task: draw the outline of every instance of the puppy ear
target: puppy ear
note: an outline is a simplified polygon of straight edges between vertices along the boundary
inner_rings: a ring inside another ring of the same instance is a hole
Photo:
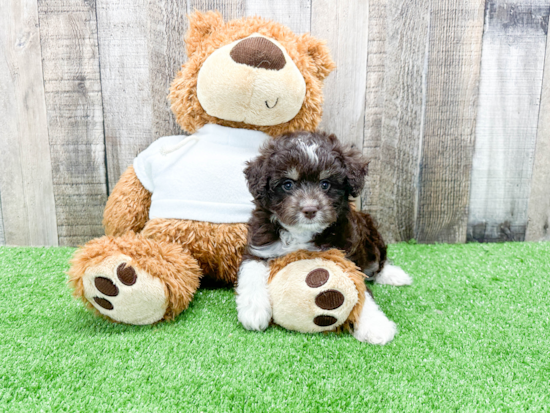
[[[189,27],[185,41],[187,56],[191,56],[196,51],[200,44],[218,28],[224,25],[223,17],[218,11],[211,11],[204,13],[195,10],[195,12],[188,16],[189,20]]]
[[[246,163],[246,167],[244,171],[245,177],[247,181],[248,188],[255,200],[262,203],[267,193],[268,177],[265,168],[268,159],[264,153],[256,158]]]
[[[354,197],[359,196],[364,185],[366,176],[368,172],[368,161],[364,158],[359,150],[350,146],[344,146],[342,149],[342,153],[346,170],[346,177],[350,190],[350,194]]]

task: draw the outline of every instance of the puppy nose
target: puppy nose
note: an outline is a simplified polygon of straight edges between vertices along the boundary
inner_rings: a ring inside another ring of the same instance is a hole
[[[318,210],[316,207],[308,206],[310,207],[306,207],[302,208],[302,212],[306,218],[311,219],[313,219],[315,216]]]
[[[262,68],[270,70],[280,70],[284,67],[286,63],[284,55],[278,46],[269,40],[263,37],[251,37],[241,41],[231,50],[230,55],[235,62],[258,68]]]

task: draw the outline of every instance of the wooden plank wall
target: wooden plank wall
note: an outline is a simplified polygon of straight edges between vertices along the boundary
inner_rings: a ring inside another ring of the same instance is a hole
[[[55,202],[59,245],[76,245],[103,234],[101,222],[103,209],[107,198],[102,100],[97,35],[97,23],[94,3],[82,0],[38,0],[38,7],[46,108],[48,123],[49,151],[52,165],[53,190]]]
[[[183,38],[187,28],[186,13],[218,9],[227,20],[257,14],[283,23],[299,34],[308,32],[327,41],[338,67],[326,81],[324,115],[321,127],[363,150],[372,163],[361,205],[375,217],[389,243],[414,238],[421,242],[452,242],[550,239],[550,148],[549,139],[550,77],[546,42],[550,0],[279,0],[8,0],[0,17],[0,118],[4,121],[0,133],[0,241],[0,245],[78,245],[102,234],[101,217],[106,199],[122,173],[137,154],[160,136],[181,133],[170,111],[167,96],[169,83],[186,59]]]
[[[550,42],[546,41],[546,49],[543,80],[539,113],[535,159],[531,183],[531,189],[529,201],[528,218],[528,222],[526,236],[526,241],[536,241],[541,240],[550,241],[550,140]]]
[[[0,110],[2,122],[0,129],[0,190],[2,198],[2,213],[5,240],[7,244],[24,245],[58,245],[58,238],[48,131],[38,13],[36,0],[5,0],[0,16]]]
[[[522,241],[525,237],[528,215],[530,188],[536,142],[549,13],[548,0],[523,0],[519,1],[489,0],[486,6],[486,17],[483,41],[483,57],[481,67],[478,116],[476,128],[476,141],[472,172],[472,190],[469,213],[468,240],[485,241]]]
[[[1,193],[0,196],[0,246],[6,245],[5,244],[5,238],[4,229],[2,212],[1,205],[2,205],[1,198]]]

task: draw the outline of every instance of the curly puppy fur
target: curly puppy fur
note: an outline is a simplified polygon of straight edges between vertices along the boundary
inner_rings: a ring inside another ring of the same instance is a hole
[[[258,17],[250,17],[225,23],[219,12],[196,13],[189,16],[189,30],[186,37],[186,48],[188,59],[172,83],[170,91],[171,108],[180,126],[189,133],[193,133],[206,124],[217,124],[229,127],[258,130],[273,136],[298,130],[315,131],[321,119],[323,99],[322,94],[322,81],[336,67],[324,43],[306,34],[298,36],[281,24]],[[216,50],[235,41],[248,37],[256,33],[276,40],[284,47],[300,71],[306,83],[306,94],[304,102],[298,114],[290,121],[274,126],[262,126],[252,125],[241,122],[227,121],[208,115],[200,105],[197,95],[198,74],[205,60]]]
[[[368,164],[357,150],[341,144],[335,136],[322,133],[298,132],[284,135],[267,143],[260,151],[260,156],[248,164],[245,175],[256,206],[249,224],[248,252],[252,257],[263,259],[275,258],[299,249],[319,251],[335,248],[345,251],[347,257],[352,261],[369,277],[374,277],[382,270],[386,257],[386,246],[369,215],[350,207],[350,196],[358,196],[363,186]]]

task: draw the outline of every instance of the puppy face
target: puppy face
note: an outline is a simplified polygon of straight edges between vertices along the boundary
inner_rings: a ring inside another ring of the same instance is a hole
[[[271,220],[277,220],[284,228],[305,231],[320,232],[335,222],[340,215],[349,209],[349,196],[357,196],[362,188],[367,170],[367,164],[357,150],[342,145],[335,136],[318,133],[299,132],[285,135],[270,141],[260,152],[260,156],[248,164],[245,173],[251,193],[254,197],[256,205],[272,212]]]

